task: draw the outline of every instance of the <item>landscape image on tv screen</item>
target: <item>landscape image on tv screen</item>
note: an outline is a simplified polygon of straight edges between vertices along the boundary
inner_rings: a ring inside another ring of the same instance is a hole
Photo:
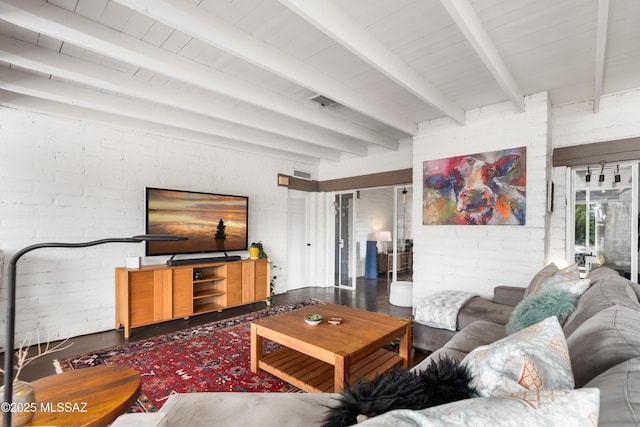
[[[147,188],[146,197],[146,234],[169,234],[187,236],[190,240],[167,242],[146,242],[146,255],[171,255],[183,253],[223,252],[247,249],[248,197],[152,188]]]

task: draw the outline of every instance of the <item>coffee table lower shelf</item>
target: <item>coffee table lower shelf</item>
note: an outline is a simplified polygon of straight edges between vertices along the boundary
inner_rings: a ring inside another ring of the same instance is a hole
[[[259,368],[274,375],[283,380],[307,392],[335,392],[334,379],[335,371],[334,366],[289,348],[284,347],[264,355],[259,361]],[[405,360],[396,353],[384,349],[380,349],[353,363],[350,370],[350,381],[354,384],[360,378],[373,379],[377,373],[382,373],[396,366],[401,366]]]

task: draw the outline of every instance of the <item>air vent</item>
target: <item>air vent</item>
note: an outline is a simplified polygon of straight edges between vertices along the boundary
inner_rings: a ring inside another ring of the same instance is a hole
[[[318,103],[323,107],[329,107],[337,104],[337,102],[325,96],[319,94],[315,96],[308,99],[310,99],[310,100]]]
[[[311,180],[312,178],[311,174],[310,173],[294,169],[293,172],[293,176],[299,178],[307,180]]]

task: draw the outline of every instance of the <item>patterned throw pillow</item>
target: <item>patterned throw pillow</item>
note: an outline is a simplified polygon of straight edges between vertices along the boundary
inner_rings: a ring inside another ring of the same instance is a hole
[[[470,370],[472,378],[469,385],[476,389],[477,393],[483,397],[534,390],[561,389],[574,389],[574,380],[566,340],[557,318],[553,316],[486,346],[480,346],[468,354],[462,361]]]
[[[589,288],[591,281],[590,279],[577,279],[564,276],[557,276],[555,275],[546,279],[537,290],[538,291],[529,295],[537,295],[544,290],[551,288],[556,288],[565,290],[579,297]]]
[[[573,264],[562,269],[556,271],[550,274],[551,269],[547,270],[547,274],[543,275],[538,274],[538,280],[535,286],[530,286],[527,293],[526,291],[525,297],[533,295],[537,295],[544,289],[551,287],[561,288],[570,292],[579,297],[589,288],[591,282],[590,279],[580,279],[579,274],[578,264]]]
[[[562,269],[560,269],[553,274],[553,276],[562,276],[569,279],[578,279],[579,277],[579,267],[577,263],[568,266]]]
[[[358,425],[369,427],[384,426],[427,426],[436,427],[465,426],[486,427],[509,426],[515,425],[532,427],[543,426],[598,426],[600,395],[598,388],[584,388],[575,390],[551,390],[519,393],[506,396],[468,399],[417,411],[405,410],[396,410],[370,419]]]

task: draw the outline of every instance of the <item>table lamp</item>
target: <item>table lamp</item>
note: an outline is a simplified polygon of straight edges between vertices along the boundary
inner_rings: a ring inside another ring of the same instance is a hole
[[[392,240],[390,231],[379,231],[377,237],[377,241],[383,243],[382,247],[382,251],[383,253],[387,253],[387,242],[391,242]]]
[[[16,265],[19,259],[27,253],[40,248],[80,248],[87,247],[109,243],[139,243],[145,241],[170,241],[187,240],[189,237],[164,234],[149,234],[147,235],[139,235],[128,238],[109,238],[79,243],[41,243],[32,245],[24,248],[16,252],[9,261],[8,278],[6,324],[6,337],[4,369],[4,401],[10,405],[12,402],[14,367],[13,369],[14,349],[15,317]],[[3,426],[11,426],[11,419],[12,415],[11,411],[5,411],[3,417]]]

